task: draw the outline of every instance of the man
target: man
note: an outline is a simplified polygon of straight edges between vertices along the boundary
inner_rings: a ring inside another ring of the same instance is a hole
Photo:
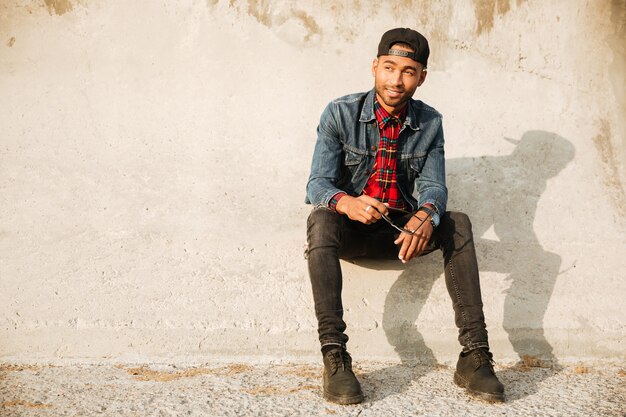
[[[307,189],[307,202],[314,205],[307,224],[307,256],[324,365],[323,388],[325,399],[342,404],[353,404],[364,400],[360,385],[352,370],[351,358],[346,349],[347,337],[341,297],[342,277],[339,259],[362,257],[398,259],[404,263],[439,248],[443,254],[446,286],[451,297],[462,350],[453,380],[471,394],[489,401],[504,401],[504,388],[495,375],[483,314],[478,271],[470,221],[464,213],[446,212],[447,190],[445,183],[444,140],[441,115],[437,111],[412,97],[416,89],[425,82],[429,47],[426,38],[412,29],[396,28],[383,34],[372,68],[376,88],[368,92],[345,96],[331,102],[321,116]]]

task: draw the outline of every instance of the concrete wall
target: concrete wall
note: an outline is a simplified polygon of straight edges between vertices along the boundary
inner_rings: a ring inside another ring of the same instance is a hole
[[[498,360],[515,361],[524,353],[557,360],[624,360],[624,296],[626,109],[625,2],[597,0],[557,1],[496,0],[400,1],[288,1],[230,0],[160,2],[150,1],[46,0],[42,2],[3,0],[0,9],[0,361],[112,360],[193,361],[224,357],[318,357],[315,317],[302,249],[309,207],[302,203],[319,114],[331,98],[373,87],[370,68],[381,32],[396,26],[414,26],[430,38],[432,52],[427,80],[415,95],[444,113],[451,209],[467,211],[474,223],[489,333]],[[403,266],[392,263],[345,263],[344,303],[354,357],[453,361],[459,347],[438,253]]]

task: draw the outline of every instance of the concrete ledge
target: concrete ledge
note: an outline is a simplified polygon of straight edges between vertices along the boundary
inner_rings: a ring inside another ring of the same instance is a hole
[[[319,358],[316,331],[312,330],[263,334],[254,328],[246,331],[186,329],[102,329],[92,328],[74,329],[50,326],[42,329],[11,331],[0,331],[4,361],[14,363],[48,363],[52,364],[75,363],[173,363],[186,364],[207,361],[285,361],[303,359],[314,360]],[[406,334],[398,351],[386,342],[385,332],[381,329],[374,330],[354,329],[349,348],[354,357],[363,360],[395,361],[408,364],[417,363],[432,365],[437,363],[450,365],[456,362],[460,348],[455,338],[455,328],[435,330],[427,327],[419,330],[428,336],[428,344],[416,338],[416,329],[396,329]],[[545,353],[544,341],[535,337],[542,332],[535,330],[517,330],[518,343],[525,348],[522,353],[549,363],[575,364],[581,361],[588,363],[621,363],[625,358],[621,333],[585,332],[578,329],[566,330],[547,329],[543,333],[554,348],[553,353]],[[498,362],[512,364],[520,361],[520,356],[511,348],[511,344],[504,331],[490,332],[492,349]],[[32,352],[26,361],[23,356],[25,351]]]

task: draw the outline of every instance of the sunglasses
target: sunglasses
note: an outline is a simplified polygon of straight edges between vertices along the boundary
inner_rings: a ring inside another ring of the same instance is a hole
[[[423,224],[428,218],[428,216],[427,216],[423,219],[422,219],[420,223],[416,229],[412,231],[396,224],[393,221],[390,217],[379,211],[374,207],[371,208],[373,208],[381,214],[382,218],[394,228],[399,231],[406,234],[413,235],[420,229]]]

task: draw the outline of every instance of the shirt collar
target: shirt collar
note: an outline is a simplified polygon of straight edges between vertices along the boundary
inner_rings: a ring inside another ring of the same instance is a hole
[[[359,120],[360,122],[367,123],[372,121],[376,118],[374,114],[374,102],[376,97],[376,93],[373,87],[366,95],[364,105],[362,108]],[[404,125],[409,126],[412,130],[416,131],[420,131],[419,123],[417,118],[418,114],[417,110],[413,104],[413,100],[410,100],[407,106],[406,120],[404,121]]]
[[[390,123],[396,122],[398,125],[402,125],[406,117],[407,109],[408,105],[404,107],[398,116],[393,116],[386,111],[382,105],[378,101],[377,97],[375,97],[374,102],[374,111],[379,128],[382,129]]]

